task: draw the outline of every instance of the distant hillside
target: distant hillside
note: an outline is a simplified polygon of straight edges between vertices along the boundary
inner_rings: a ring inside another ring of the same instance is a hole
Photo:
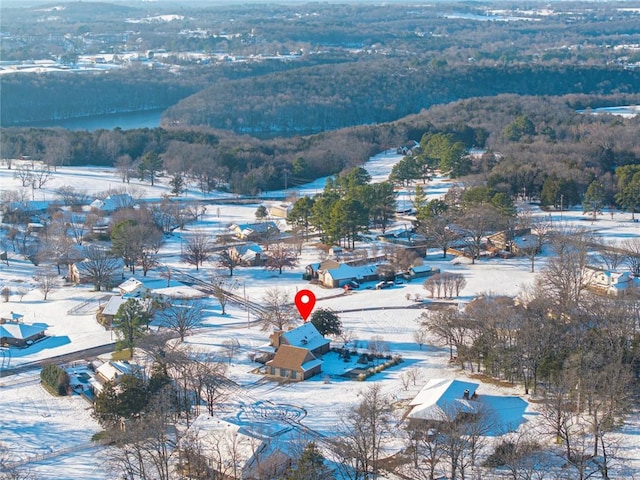
[[[546,95],[631,93],[640,90],[640,71],[573,66],[519,66],[504,68],[477,67],[471,66],[454,68],[410,65],[391,60],[352,63],[299,69],[245,80],[220,82],[181,101],[164,113],[163,122],[187,125],[201,125],[259,135],[284,135],[319,132],[357,125],[389,122],[431,106],[466,98],[490,96],[506,93],[525,95]]]

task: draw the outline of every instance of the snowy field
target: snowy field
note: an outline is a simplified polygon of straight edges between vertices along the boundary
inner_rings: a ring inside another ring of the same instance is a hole
[[[345,368],[344,361],[327,356],[322,374],[304,382],[287,384],[269,381],[252,372],[258,365],[249,360],[248,355],[255,347],[268,343],[268,333],[247,324],[247,312],[239,306],[227,305],[225,316],[214,299],[209,301],[202,327],[184,341],[195,350],[206,352],[222,350],[225,340],[238,340],[240,350],[230,365],[229,376],[244,388],[225,406],[224,415],[252,419],[247,413],[268,404],[275,416],[284,415],[321,435],[333,435],[343,406],[356,403],[360,392],[371,382],[379,382],[394,401],[399,415],[427,380],[440,377],[465,379],[468,373],[448,364],[448,350],[431,342],[420,348],[413,338],[422,311],[412,299],[417,294],[427,297],[420,281],[398,285],[386,290],[373,290],[367,284],[347,295],[338,290],[311,285],[301,279],[305,265],[323,260],[327,255],[309,244],[304,249],[297,268],[279,274],[259,268],[239,268],[234,271],[235,292],[259,303],[266,289],[275,286],[288,290],[292,299],[298,289],[309,288],[317,295],[317,307],[331,308],[339,312],[344,328],[352,331],[354,340],[361,345],[377,335],[383,336],[393,355],[402,355],[404,362],[372,377],[365,382],[355,382],[340,376]],[[99,431],[99,425],[91,418],[89,404],[79,397],[53,398],[40,387],[37,372],[0,378],[0,437],[16,461],[22,461],[41,478],[111,480],[99,448],[90,444],[91,435]],[[13,366],[112,342],[111,334],[98,325],[93,314],[69,315],[68,311],[84,301],[98,301],[105,293],[95,292],[85,285],[55,290],[45,302],[33,281],[33,265],[10,253],[8,266],[0,263],[0,284],[29,289],[22,299],[13,294],[8,303],[0,303],[0,316],[9,318],[12,311],[23,314],[25,323],[46,323],[49,338],[26,349],[11,349],[11,356],[4,361]],[[528,259],[483,259],[472,265],[441,258],[441,252],[430,252],[424,262],[441,270],[462,273],[467,282],[459,300],[464,303],[481,293],[516,295],[535,280]],[[507,388],[481,383],[477,394],[492,405],[504,428],[537,429],[535,405],[528,403],[522,387]],[[79,168],[61,167],[42,190],[28,191],[37,200],[52,200],[56,189],[65,184],[94,193],[123,186],[115,171],[105,168]],[[631,222],[629,215],[617,212],[600,217],[593,225],[578,210],[553,215],[557,222],[578,223],[612,242],[640,235],[638,224]],[[252,222],[258,203],[247,205],[209,205],[202,222],[187,228],[219,232],[234,222]],[[620,451],[624,475],[640,476],[640,416],[637,412],[628,418],[620,433]],[[161,250],[161,262],[205,278],[215,269],[213,263],[198,272],[179,261],[181,236],[190,233],[178,231]],[[373,158],[365,165],[375,181],[383,181],[401,156],[387,152]],[[144,199],[159,199],[170,190],[162,181],[154,187],[132,180]],[[437,178],[425,188],[431,198],[444,194],[450,183]],[[1,189],[18,189],[20,184],[6,168],[0,171]],[[291,192],[298,195],[318,193],[324,186],[324,179]],[[417,382],[404,387],[401,376],[410,369],[417,369]],[[543,254],[536,262],[536,271],[544,266]],[[203,198],[198,191],[192,189],[186,196]],[[404,193],[400,197],[408,199],[411,195]]]

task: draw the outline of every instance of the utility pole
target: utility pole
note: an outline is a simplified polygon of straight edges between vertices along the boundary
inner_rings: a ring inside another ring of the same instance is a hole
[[[247,312],[247,327],[249,330],[250,326],[250,316],[249,305],[247,300],[246,289],[246,280],[243,280],[243,291],[244,301]]]

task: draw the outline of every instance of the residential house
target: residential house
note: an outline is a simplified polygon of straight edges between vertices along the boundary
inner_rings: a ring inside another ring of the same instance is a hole
[[[27,215],[35,215],[46,212],[52,204],[56,204],[56,202],[46,201],[29,200],[25,201],[10,202],[7,209],[7,213],[21,213]]]
[[[247,266],[261,266],[264,264],[265,258],[263,254],[263,249],[258,244],[252,243],[247,244],[231,246],[230,251],[231,256],[241,261],[242,265]]]
[[[132,207],[135,203],[134,199],[127,192],[122,194],[116,194],[110,195],[104,199],[95,199],[90,205],[91,208],[105,212],[110,213],[120,209]]]
[[[119,309],[121,305],[125,303],[129,298],[117,295],[112,295],[109,299],[102,310],[97,316],[98,322],[106,328],[110,329],[114,319],[117,314]]]
[[[246,224],[233,224],[230,228],[237,238],[244,240],[258,240],[266,236],[273,235],[277,235],[281,232],[275,222],[271,221],[267,221],[263,222]]]
[[[336,268],[317,269],[317,280],[323,285],[330,288],[340,288],[353,281],[360,283],[378,280],[377,265],[372,265],[352,266],[341,262]]]
[[[6,346],[25,347],[30,345],[40,339],[45,337],[47,326],[43,324],[39,324],[35,325],[3,320],[0,324],[0,346]]]
[[[426,246],[427,240],[424,235],[416,233],[413,228],[408,228],[400,228],[388,230],[383,234],[379,235],[378,240],[405,246],[414,246],[412,247]]]
[[[131,364],[126,361],[106,361],[95,368],[95,375],[89,382],[94,394],[101,392],[106,382],[117,382],[124,375],[139,375],[141,371],[139,366]]]
[[[613,296],[619,296],[631,290],[640,286],[640,281],[634,277],[628,272],[619,272],[595,267],[587,266],[585,275],[588,281],[588,287],[593,290]]]
[[[316,356],[320,356],[326,353],[330,350],[330,341],[320,334],[320,333],[311,322],[307,322],[297,327],[287,331],[278,331],[273,333],[270,337],[270,343],[276,350],[281,346],[286,345],[303,348],[307,349]]]
[[[132,277],[119,284],[117,288],[121,296],[122,295],[126,295],[130,297],[136,297],[143,296],[148,290],[141,281],[133,277]]]
[[[408,415],[409,421],[438,422],[455,420],[460,414],[474,414],[478,412],[478,405],[476,401],[476,390],[480,384],[452,379],[431,379],[408,405],[412,407]]]
[[[528,248],[534,248],[537,244],[537,236],[531,233],[531,228],[520,228],[518,229],[501,231],[487,236],[487,249],[490,251],[494,251],[498,250],[508,252],[514,255],[520,254]]]
[[[303,275],[303,279],[308,280],[317,280],[319,277],[319,271],[333,268],[337,268],[340,264],[340,262],[332,259],[330,260],[326,260],[322,262],[307,265],[305,268],[305,272]]]
[[[420,149],[420,144],[417,142],[412,140],[396,148],[396,153],[398,154],[407,156],[419,151]]]
[[[434,275],[440,272],[439,268],[428,266],[430,265],[417,265],[409,268],[407,272],[403,276],[408,280],[412,280],[418,278],[424,278],[429,276]]]
[[[146,279],[140,280],[132,277],[117,286],[121,295],[127,298],[145,298],[168,299],[178,299],[182,300],[189,299],[203,298],[208,295],[201,291],[183,283],[173,279]]]
[[[270,344],[259,349],[271,360],[266,361],[266,375],[297,381],[304,380],[321,372],[322,364],[321,356],[330,350],[330,341],[322,336],[312,323],[308,322],[288,331],[276,331],[270,337]]]
[[[91,260],[84,259],[79,261],[71,261],[68,265],[67,280],[72,283],[81,284],[91,283],[92,279],[88,275],[86,270],[81,265],[86,262],[91,262]],[[124,270],[125,266],[122,258],[117,258],[113,259],[115,267],[108,281],[109,289],[111,286],[118,285],[124,278]]]
[[[267,375],[284,379],[298,381],[305,380],[321,372],[322,361],[312,354],[308,349],[304,348],[287,345],[282,345],[277,350],[273,359],[266,362],[266,371]]]

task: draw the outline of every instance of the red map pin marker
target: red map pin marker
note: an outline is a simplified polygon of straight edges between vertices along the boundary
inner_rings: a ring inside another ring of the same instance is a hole
[[[305,322],[314,308],[316,302],[316,298],[313,292],[309,290],[304,289],[297,292],[295,299],[295,304],[300,314]]]

